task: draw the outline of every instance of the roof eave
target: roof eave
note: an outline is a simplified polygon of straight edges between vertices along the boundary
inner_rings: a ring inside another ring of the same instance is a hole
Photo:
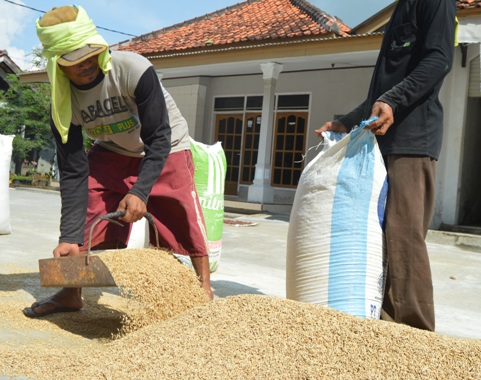
[[[346,37],[314,37],[305,39],[262,42],[247,44],[232,44],[224,46],[198,49],[193,49],[186,51],[176,51],[156,53],[142,54],[151,61],[154,67],[166,69],[175,67],[194,66],[213,64],[275,59],[286,57],[300,57],[332,54],[349,52],[379,50],[382,38],[382,33],[352,36]]]
[[[0,56],[0,65],[5,73],[17,74],[22,71],[12,59],[7,55],[4,55]]]
[[[286,57],[290,58],[366,51],[379,50],[383,33],[377,33],[344,37],[324,36],[290,40],[265,41],[248,44],[231,44],[221,47],[213,47],[194,49],[183,51],[173,51],[142,54],[151,61],[155,69],[165,69],[183,67],[191,67],[212,64],[253,61],[258,60],[271,60]],[[45,71],[26,72],[19,76],[21,83],[36,82],[48,82],[48,77]]]

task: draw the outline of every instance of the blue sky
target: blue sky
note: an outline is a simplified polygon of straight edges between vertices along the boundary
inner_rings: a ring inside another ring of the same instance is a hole
[[[137,36],[221,9],[243,1],[237,0],[140,0],[136,1],[128,0],[79,0],[73,4],[83,6],[96,25],[103,28],[126,33],[126,35],[107,31],[103,29],[98,29],[110,45],[129,39],[131,34]],[[43,13],[38,11],[47,11],[56,6],[68,5],[73,3],[46,0],[0,0],[0,49],[8,51],[9,55],[21,68],[25,69],[29,67],[29,54],[34,46],[39,44],[35,30],[35,22]],[[312,4],[329,14],[340,18],[349,26],[354,27],[394,1],[392,0],[310,0]]]

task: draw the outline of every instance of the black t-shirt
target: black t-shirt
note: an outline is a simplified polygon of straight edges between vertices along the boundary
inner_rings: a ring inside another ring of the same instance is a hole
[[[370,117],[372,106],[377,99],[390,105],[394,112],[394,123],[384,136],[376,136],[383,155],[400,154],[429,156],[437,160],[441,150],[443,130],[443,109],[438,97],[444,78],[451,71],[454,53],[456,0],[400,0],[386,28],[380,52],[373,75],[366,101],[350,113],[339,120],[349,128]]]

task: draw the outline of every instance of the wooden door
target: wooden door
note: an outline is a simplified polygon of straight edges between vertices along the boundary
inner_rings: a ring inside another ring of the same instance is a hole
[[[275,141],[273,155],[273,175],[271,181],[271,186],[295,188],[299,181],[304,165],[303,153],[305,153],[308,112],[278,112],[276,116]]]
[[[261,115],[260,111],[255,113],[248,113],[245,117],[243,139],[241,174],[240,182],[243,184],[252,184],[254,179],[258,155],[259,142],[261,125]]]
[[[221,141],[226,157],[227,166],[225,186],[225,195],[238,195],[238,189],[240,170],[240,161],[242,140],[243,114],[216,114],[216,141]]]

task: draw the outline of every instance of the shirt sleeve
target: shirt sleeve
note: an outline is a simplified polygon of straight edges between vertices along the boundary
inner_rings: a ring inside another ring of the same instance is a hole
[[[145,157],[143,157],[137,181],[129,192],[137,196],[147,203],[148,198],[151,190],[161,173],[164,167],[171,148],[171,131],[166,104],[161,85],[156,73],[153,67],[149,67],[142,76],[139,81],[135,90],[135,98],[138,109],[141,126],[141,137],[144,144]]]
[[[54,124],[53,120],[51,120],[51,128],[56,141],[57,159],[61,181],[60,182],[61,206],[60,235],[59,242],[64,242],[82,245],[84,244],[84,231],[86,216],[88,193],[88,175],[89,171],[88,166],[87,156],[84,148],[82,130],[81,126],[71,125],[69,130],[68,141],[66,144],[62,144],[61,138]]]
[[[347,114],[339,118],[339,121],[349,130],[347,131],[351,131],[354,126],[359,125],[362,121],[362,120],[364,113],[366,102],[365,100],[363,103]]]
[[[455,25],[456,9],[456,2],[452,0],[425,0],[421,2],[419,19],[423,21],[420,27],[419,34],[423,45],[420,52],[421,58],[419,62],[410,74],[405,77],[405,79],[380,96],[378,100],[389,104],[393,109],[393,111],[401,111],[413,105],[421,99],[430,94],[433,89],[449,72],[452,66],[452,58],[454,54]]]

